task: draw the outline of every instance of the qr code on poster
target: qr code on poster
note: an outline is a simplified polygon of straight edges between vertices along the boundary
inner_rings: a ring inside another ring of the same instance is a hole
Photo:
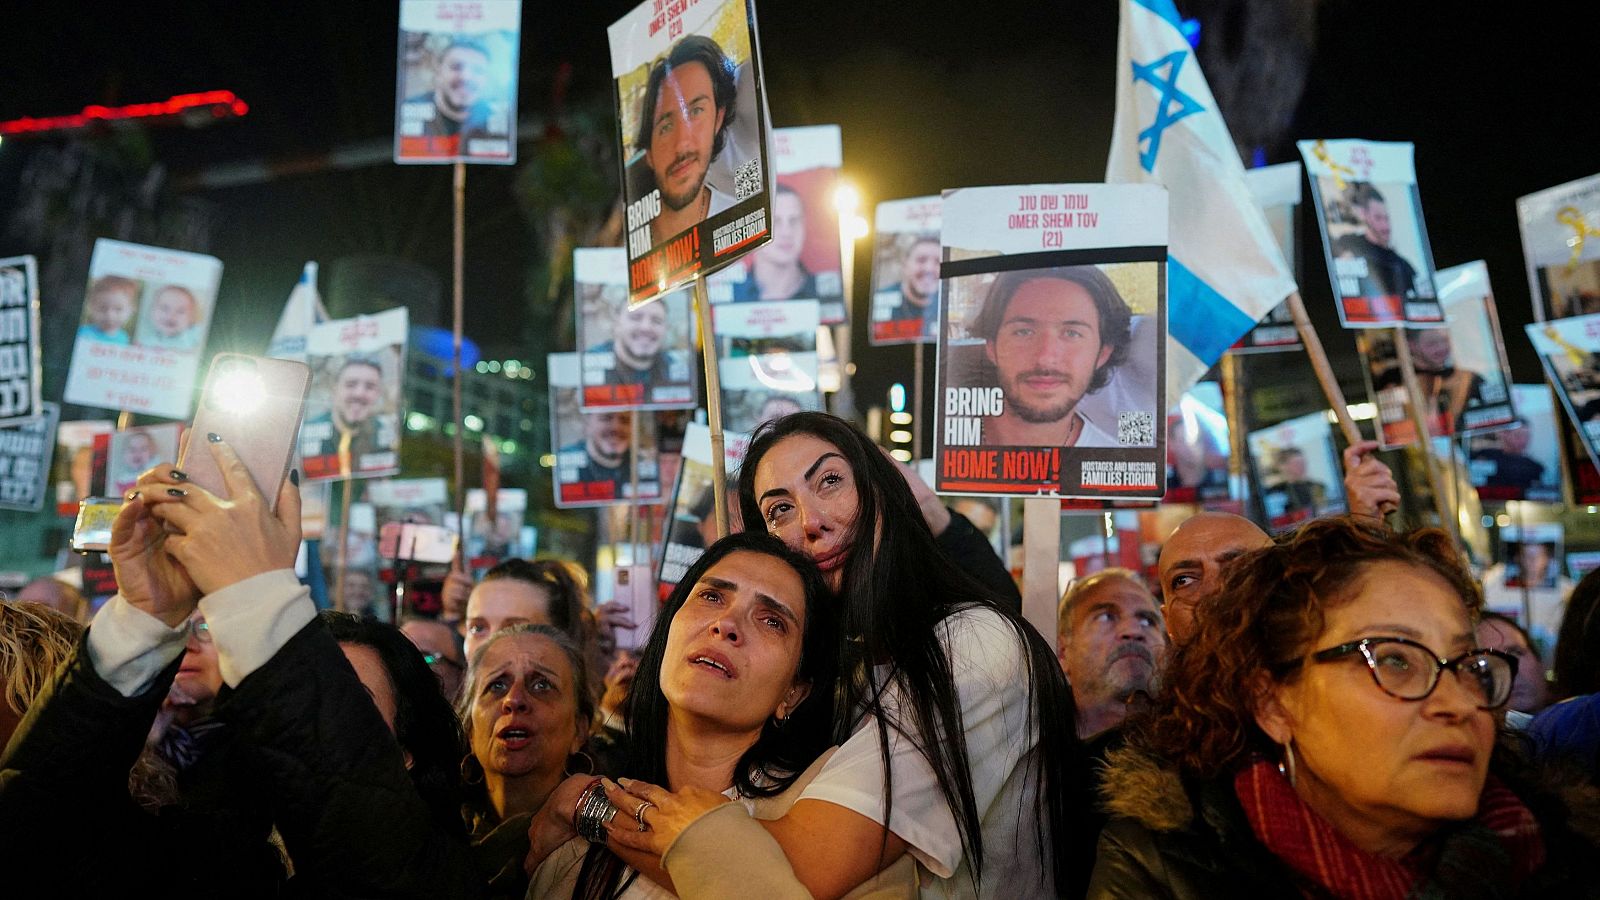
[[[742,200],[760,193],[764,188],[759,158],[753,158],[736,170],[734,184],[736,199]]]
[[[1145,411],[1118,413],[1118,441],[1122,446],[1146,446],[1154,444],[1154,413]]]

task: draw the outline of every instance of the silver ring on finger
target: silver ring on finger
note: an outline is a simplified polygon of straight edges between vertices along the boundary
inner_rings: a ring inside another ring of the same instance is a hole
[[[638,830],[641,832],[649,831],[650,827],[644,820],[644,814],[647,809],[656,805],[653,802],[646,800],[636,809],[634,816],[638,825]]]

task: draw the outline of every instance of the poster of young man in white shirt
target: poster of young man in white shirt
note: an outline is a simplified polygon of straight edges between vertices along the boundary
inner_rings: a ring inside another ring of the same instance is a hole
[[[34,419],[42,413],[38,290],[36,261],[31,255],[0,259],[0,426],[15,424]]]
[[[1348,328],[1389,327],[1401,324],[1432,325],[1445,321],[1435,288],[1433,259],[1417,190],[1413,144],[1356,140],[1300,141],[1298,145],[1311,183],[1326,262],[1341,323]]]
[[[767,158],[766,112],[753,0],[702,0],[696,3],[664,3],[646,0],[608,28],[620,146],[630,301],[636,304],[679,286],[696,275],[712,273],[765,243],[770,235],[770,162]]]
[[[717,348],[724,428],[739,432],[751,432],[763,421],[798,411],[822,409],[816,338],[819,322],[819,304],[813,300],[725,304],[714,308],[714,330]]]
[[[934,427],[935,489],[941,493],[1038,495],[1098,499],[1160,499],[1166,488],[1165,416],[1167,195],[1161,186],[1087,184],[970,188],[944,192],[943,258]]]
[[[1600,313],[1600,239],[1595,238],[1590,229],[1600,229],[1600,175],[1593,175],[1518,198],[1517,206],[1519,225],[1535,321]]]
[[[581,248],[574,251],[573,263],[577,308],[577,336],[582,358],[582,407],[589,411],[608,408],[666,409],[694,408],[697,394],[697,375],[693,367],[691,292],[682,289],[630,307],[627,295],[627,259],[622,248]]]
[[[548,356],[550,395],[550,432],[556,461],[552,469],[557,507],[570,508],[634,502],[660,503],[663,497],[657,449],[657,432],[653,412],[622,409],[582,410],[579,400],[581,389],[581,361],[579,353],[553,353]],[[634,454],[636,417],[638,454]]]
[[[223,269],[221,261],[211,256],[99,238],[91,257],[83,314],[75,341],[64,397],[65,402],[181,420],[189,418],[201,353]],[[156,322],[172,324],[165,310],[188,309],[177,332],[188,336],[175,343],[156,339],[163,332]]]
[[[521,0],[463,3],[458,0],[401,0],[396,89],[394,162],[401,164],[458,162],[508,164],[516,162],[516,120]]]
[[[727,267],[712,277],[708,287],[712,303],[815,299],[820,303],[822,325],[834,325],[846,322],[837,195],[842,154],[841,130],[833,125],[773,129],[772,146],[776,182],[771,202],[772,240],[734,266]]]
[[[325,322],[314,326],[307,337],[307,361],[313,372],[300,437],[303,476],[309,481],[394,475],[399,471],[400,427],[405,351],[408,335],[408,310],[399,308],[372,315]]]

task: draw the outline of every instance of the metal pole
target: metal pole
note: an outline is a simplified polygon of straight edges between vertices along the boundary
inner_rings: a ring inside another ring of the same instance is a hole
[[[913,462],[921,460],[922,440],[923,402],[924,358],[924,343],[920,340],[914,346],[913,424],[913,445],[912,452]]]
[[[694,282],[694,299],[701,338],[706,383],[708,422],[711,446],[711,456],[715,473],[713,484],[716,529],[719,539],[729,533],[726,491],[725,452],[718,358],[718,349],[713,331],[711,310],[704,277],[697,277]]]

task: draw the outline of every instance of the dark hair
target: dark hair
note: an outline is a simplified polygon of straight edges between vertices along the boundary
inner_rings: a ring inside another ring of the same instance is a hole
[[[1116,369],[1126,361],[1131,339],[1131,312],[1115,285],[1098,266],[1081,265],[1039,269],[1019,270],[1000,274],[989,286],[980,309],[973,319],[969,331],[989,343],[996,341],[1007,308],[1016,293],[1027,283],[1037,280],[1059,280],[1078,285],[1088,293],[1097,310],[1099,339],[1102,346],[1111,346],[1112,352],[1105,364],[1097,368],[1087,388],[1088,393],[1098,390],[1107,383]]]
[[[336,642],[367,647],[377,653],[393,689],[396,704],[395,737],[400,745],[411,757],[410,774],[415,787],[437,823],[452,835],[465,833],[461,812],[462,795],[459,769],[466,749],[461,727],[448,701],[441,694],[437,677],[420,652],[395,626],[327,609],[318,615]]]
[[[725,144],[726,130],[735,122],[736,65],[711,38],[699,35],[689,35],[673,45],[667,55],[652,66],[646,87],[635,142],[636,150],[647,151],[650,147],[657,112],[657,99],[662,82],[672,69],[691,63],[703,64],[712,82],[714,107],[724,113],[722,124],[714,136],[711,161],[719,156]]]
[[[1575,696],[1600,692],[1600,568],[1585,575],[1573,589],[1569,597],[1558,634],[1553,660],[1554,680],[1550,696],[1553,703]]]
[[[885,822],[892,811],[892,774],[888,752],[890,728],[916,737],[957,828],[974,880],[981,880],[984,848],[955,676],[940,636],[939,623],[955,613],[976,608],[1002,617],[1025,649],[1021,662],[1039,738],[1031,781],[1039,786],[1036,811],[1048,827],[1035,836],[1041,858],[1052,858],[1056,886],[1070,884],[1068,855],[1053,848],[1072,846],[1078,813],[1067,808],[1068,765],[1079,750],[1074,728],[1075,711],[1051,643],[940,550],[902,473],[865,434],[844,420],[822,412],[800,412],[767,423],[756,430],[739,473],[739,496],[745,528],[760,528],[764,520],[756,494],[755,474],[763,457],[782,440],[800,433],[835,445],[851,469],[860,507],[848,541],[841,596],[840,688],[836,702],[836,739],[843,741],[863,714],[874,718],[882,752]],[[905,697],[902,710],[885,710],[880,691],[859,675],[886,661],[892,665],[887,677]]]
[[[1382,193],[1372,184],[1368,182],[1355,182],[1350,185],[1349,201],[1355,206],[1363,207],[1375,201],[1381,203],[1386,202]]]
[[[504,639],[527,635],[539,636],[550,640],[566,656],[573,675],[573,684],[578,721],[587,725],[594,717],[596,704],[587,663],[580,647],[571,635],[550,625],[527,623],[521,623],[497,630],[475,649],[464,675],[463,690],[457,701],[456,713],[462,724],[464,737],[470,747],[472,735],[471,712],[483,658],[490,647]]]
[[[346,369],[356,366],[363,366],[373,368],[382,377],[384,369],[381,363],[376,357],[365,354],[353,354],[345,356],[335,374],[340,376]]]
[[[1327,612],[1347,602],[1374,563],[1394,562],[1429,571],[1442,578],[1459,597],[1467,614],[1475,618],[1483,598],[1450,536],[1435,528],[1395,535],[1380,523],[1354,516],[1318,518],[1276,539],[1273,544],[1241,555],[1224,567],[1221,583],[1199,600],[1194,611],[1194,633],[1171,655],[1152,715],[1138,724],[1129,739],[1188,773],[1210,778],[1234,770],[1254,754],[1276,757],[1282,750],[1257,726],[1255,711],[1264,685],[1285,682],[1300,673],[1303,659],[1325,627]]]
[[[128,277],[117,275],[106,275],[95,279],[91,285],[89,293],[91,296],[106,291],[117,291],[129,293],[136,305],[140,292],[140,283]]]
[[[581,572],[570,563],[559,560],[541,560],[531,561],[519,558],[511,558],[498,563],[487,571],[479,583],[485,583],[502,579],[510,579],[546,588],[550,594],[548,614],[553,625],[570,636],[582,646],[587,646],[590,626],[587,618],[586,589]]]
[[[626,699],[628,741],[624,749],[621,774],[668,787],[666,756],[669,704],[659,685],[671,623],[701,578],[715,565],[736,552],[760,553],[790,567],[801,579],[806,610],[797,678],[811,684],[809,693],[781,725],[769,718],[756,741],[737,762],[732,777],[741,796],[768,797],[783,792],[835,739],[834,703],[838,666],[839,638],[836,603],[815,563],[764,532],[745,531],[724,537],[709,546],[683,576],[659,612]],[[572,897],[598,899],[616,896],[624,864],[602,844],[591,845]]]
[[[1491,611],[1484,611],[1478,620],[1478,624],[1493,623],[1505,626],[1513,630],[1520,636],[1536,660],[1542,660],[1543,655],[1540,651],[1539,647],[1530,634],[1520,623],[1506,615]]]

